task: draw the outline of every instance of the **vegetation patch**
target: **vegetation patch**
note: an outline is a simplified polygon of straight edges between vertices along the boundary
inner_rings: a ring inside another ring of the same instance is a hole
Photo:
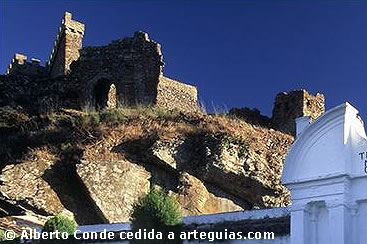
[[[72,219],[63,215],[59,214],[49,219],[45,224],[42,230],[44,232],[53,233],[57,231],[61,232],[65,232],[69,234],[69,235],[73,235],[76,230],[77,226],[76,222]]]
[[[28,114],[20,110],[17,110],[13,108],[6,106],[8,107],[0,107],[0,129],[15,128],[19,128],[23,130],[30,126],[32,119]]]
[[[163,233],[163,240],[152,240],[148,243],[181,243],[181,240],[179,239],[179,235],[181,228],[181,224],[182,220],[179,209],[179,206],[177,202],[167,194],[161,190],[156,188],[151,190],[147,195],[139,200],[137,204],[135,204],[131,217],[132,227],[132,231],[136,232],[140,230],[146,229],[148,231],[155,230]],[[168,240],[167,237],[169,232],[174,232],[177,238],[174,240]],[[134,240],[133,243],[146,243],[146,240]]]

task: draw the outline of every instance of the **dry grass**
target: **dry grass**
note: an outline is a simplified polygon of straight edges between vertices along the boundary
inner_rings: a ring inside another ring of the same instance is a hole
[[[5,129],[15,129],[17,128],[23,131],[26,130],[35,125],[32,121],[32,117],[20,109],[16,109],[9,107],[0,107],[0,129],[4,130]]]
[[[172,113],[168,114],[154,114],[150,107],[148,112],[140,109],[130,109],[127,114],[124,120],[117,123],[109,121],[100,123],[99,130],[103,131],[103,135],[97,142],[87,145],[84,152],[84,157],[90,159],[114,159],[123,157],[123,154],[112,152],[111,149],[117,145],[131,141],[135,141],[147,139],[155,137],[166,140],[185,137],[189,135],[198,134],[227,135],[245,142],[253,149],[265,148],[271,144],[273,145],[275,140],[277,145],[288,145],[293,141],[292,137],[270,129],[254,126],[245,122],[242,120],[231,117],[219,115],[189,114]],[[288,147],[283,146],[276,149],[285,154]],[[267,150],[259,150],[259,153],[264,154]],[[268,143],[270,139],[272,143]]]
[[[248,146],[261,154],[271,153],[277,150],[284,154],[288,148],[281,145],[288,145],[293,141],[292,137],[270,129],[254,126],[236,118],[223,115],[208,115],[201,113],[186,114],[176,111],[170,111],[154,107],[139,107],[135,108],[123,108],[101,111],[86,110],[81,111],[66,109],[56,113],[47,114],[42,120],[44,125],[39,124],[28,131],[27,138],[30,138],[28,144],[22,145],[24,148],[23,157],[30,157],[30,153],[38,157],[50,158],[52,154],[60,157],[82,151],[82,159],[95,160],[110,160],[123,158],[124,154],[114,152],[113,148],[124,143],[134,141],[147,141],[159,138],[167,140],[177,138],[183,138],[190,135],[210,134],[215,135],[227,135],[245,142]],[[18,126],[22,133],[30,127],[25,126],[34,123],[30,117],[22,113],[17,114],[15,110],[5,114],[7,114],[12,124]],[[267,145],[279,145],[279,148],[267,148]],[[10,147],[12,145],[4,145]]]

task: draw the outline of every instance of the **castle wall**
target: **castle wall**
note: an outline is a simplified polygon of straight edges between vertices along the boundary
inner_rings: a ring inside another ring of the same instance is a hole
[[[66,73],[70,70],[70,66],[72,62],[77,60],[80,56],[79,51],[82,47],[82,42],[84,34],[85,27],[84,24],[78,22],[71,19],[71,14],[65,16],[65,69]]]
[[[6,73],[7,75],[12,74],[16,75],[21,74],[31,76],[44,76],[45,74],[45,69],[44,67],[40,65],[40,60],[32,58],[31,62],[27,62],[27,56],[21,54],[15,53],[14,57],[9,65],[7,70]]]
[[[279,93],[276,97],[272,117],[272,123],[275,128],[290,134],[295,135],[296,131],[296,124],[295,119],[301,117],[306,116],[310,116],[313,121],[315,119],[324,113],[325,109],[325,100],[324,95],[318,93],[314,95],[309,94],[306,90],[298,90],[287,93]]]
[[[95,47],[87,47],[82,49],[80,59],[73,68],[81,83],[83,88],[82,92],[87,105],[95,105],[96,86],[102,80],[107,80],[116,87],[117,105],[127,105],[129,106],[138,104],[149,105],[155,103],[157,95],[157,88],[163,65],[162,56],[159,44],[149,39],[148,34],[141,32],[136,32],[134,37],[114,41],[107,46]]]
[[[64,67],[65,59],[65,45],[61,44],[65,42],[64,32],[60,31],[58,36],[57,37],[54,48],[50,57],[50,61],[47,65],[48,73],[50,77],[56,77],[65,73],[65,65]],[[61,26],[60,29],[61,30]]]
[[[70,70],[71,63],[79,58],[79,51],[82,47],[82,41],[84,33],[84,24],[83,24],[72,19],[71,13],[66,12],[60,28],[59,29],[53,49],[51,53],[50,60],[48,63],[48,71],[51,77],[54,77],[67,74]]]
[[[183,111],[192,112],[198,110],[198,99],[197,101],[198,93],[196,87],[179,82],[163,76],[161,76],[159,80],[158,86],[158,90],[156,102],[157,105],[171,110],[176,109]]]

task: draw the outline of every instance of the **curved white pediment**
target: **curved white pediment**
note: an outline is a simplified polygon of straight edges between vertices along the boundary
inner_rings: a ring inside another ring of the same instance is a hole
[[[348,175],[354,177],[366,175],[367,140],[363,124],[358,112],[353,106],[348,103],[344,103],[328,111],[327,112],[305,128],[293,144],[286,158],[282,178],[282,183],[287,184],[327,178],[344,175]]]

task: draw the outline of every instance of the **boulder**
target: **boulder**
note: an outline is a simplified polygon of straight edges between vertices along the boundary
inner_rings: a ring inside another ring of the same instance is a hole
[[[150,188],[150,173],[143,167],[125,160],[109,160],[99,161],[82,161],[82,163],[77,166],[77,172],[81,180],[85,186],[88,192],[90,197],[108,223],[123,222],[129,221],[133,206],[139,198],[147,194]]]
[[[52,215],[64,211],[65,209],[57,194],[50,184],[43,178],[43,175],[46,170],[51,170],[56,160],[48,158],[34,158],[34,160],[22,162],[24,163],[7,165],[2,171],[0,178],[0,193],[7,198],[28,209],[34,211],[44,214],[48,214]]]

